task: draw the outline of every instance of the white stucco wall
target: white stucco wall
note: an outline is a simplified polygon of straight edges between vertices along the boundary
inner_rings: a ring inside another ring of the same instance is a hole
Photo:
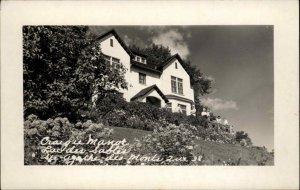
[[[125,80],[128,82],[130,82],[130,71],[129,73],[130,67],[130,57],[129,55],[121,45],[115,37],[112,34],[104,38],[99,41],[99,44],[101,48],[102,53],[106,55],[120,59],[120,61],[124,66],[127,70],[126,74],[125,75]],[[130,101],[130,95],[128,92],[128,90],[120,90],[120,92],[124,94],[124,98],[128,101]],[[111,47],[110,43],[110,39],[113,39],[113,47]],[[130,85],[129,83],[128,86]]]
[[[129,86],[129,90],[128,92],[129,96],[133,97],[135,95],[143,89],[153,85],[156,84],[158,87],[158,85],[160,81],[160,77],[159,75],[152,72],[146,71],[144,69],[136,68],[131,67],[130,72],[130,78],[129,80],[131,85]],[[140,84],[139,81],[139,72],[146,74],[146,84]]]
[[[194,101],[194,98],[193,91],[191,88],[190,81],[190,77],[188,74],[179,62],[178,60],[174,59],[173,61],[164,67],[163,72],[161,76],[161,81],[160,85],[161,89],[165,89],[164,90],[163,92],[167,95],[171,94],[174,95],[186,98]],[[171,87],[171,76],[172,76],[183,79],[183,95],[177,94],[172,92]],[[175,62],[177,62],[177,70],[175,67]]]
[[[160,86],[159,87],[165,95],[174,95],[188,99],[194,101],[194,92],[190,84],[190,77],[183,67],[177,59],[175,59],[172,61],[167,65],[163,68],[163,72],[161,76],[160,82]],[[181,78],[183,81],[183,95],[179,94],[173,93],[171,87],[171,76],[178,77],[176,78]],[[187,115],[191,115],[191,104],[183,101],[175,100],[170,99],[169,101],[172,102],[172,112],[173,110],[174,112],[177,107],[178,103],[187,106]],[[177,63],[177,68],[176,70],[175,63],[176,61]]]
[[[190,115],[191,113],[191,104],[187,102],[179,101],[180,100],[169,99],[169,102],[172,103],[172,112],[178,112],[178,104],[185,105],[187,109],[186,108],[187,115]]]

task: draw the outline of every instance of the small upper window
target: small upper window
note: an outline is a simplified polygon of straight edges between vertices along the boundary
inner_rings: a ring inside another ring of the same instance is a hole
[[[110,46],[113,47],[113,39],[110,39]]]
[[[142,73],[139,73],[139,83],[142,84],[146,84],[146,74]]]
[[[178,69],[177,62],[175,62],[175,68]]]

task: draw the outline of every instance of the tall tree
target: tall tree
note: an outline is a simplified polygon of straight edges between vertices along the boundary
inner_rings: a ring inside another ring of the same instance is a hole
[[[121,64],[116,67],[112,67],[105,62],[102,56],[100,47],[94,42],[86,37],[88,27],[70,26],[23,26],[23,76],[24,98],[24,112],[25,116],[33,113],[44,119],[54,116],[62,116],[67,117],[71,120],[78,119],[78,110],[83,109],[88,109],[91,103],[92,96],[96,93],[102,95],[108,90],[115,90],[119,88],[126,88],[126,83],[124,77],[125,69]]]

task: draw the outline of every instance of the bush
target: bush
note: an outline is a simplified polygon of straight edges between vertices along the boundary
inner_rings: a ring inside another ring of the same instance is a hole
[[[248,135],[248,134],[243,131],[237,131],[235,134],[235,141],[239,143],[243,146],[252,145],[252,141]]]
[[[89,138],[89,134],[94,139],[98,138],[107,139],[111,138],[113,130],[105,127],[102,123],[96,124],[89,120],[83,123],[78,121],[75,125],[70,123],[68,119],[59,117],[52,119],[45,120],[41,120],[35,115],[29,115],[24,122],[24,149],[25,153],[24,160],[25,165],[48,164],[53,164],[58,165],[65,164],[61,160],[57,160],[53,162],[49,163],[42,157],[46,156],[41,152],[41,145],[39,144],[42,139],[43,138],[48,136],[52,141],[58,140],[59,141],[76,140],[80,140],[85,141]]]
[[[78,141],[86,142],[90,135],[94,139],[110,139],[113,133],[112,129],[107,128],[102,123],[96,124],[89,120],[85,122],[77,122],[75,125],[70,123],[67,118],[57,118],[45,120],[40,120],[36,115],[29,115],[26,119],[24,123],[25,154],[24,161],[26,165],[35,165],[39,164],[44,165],[65,165],[66,163],[60,158],[49,162],[43,158],[47,155],[41,151],[43,147],[39,144],[43,138],[48,136],[52,142],[56,140],[64,142],[70,140],[71,142]],[[180,125],[178,126],[164,122],[161,125],[150,120],[146,120],[143,122],[136,117],[132,117],[129,121],[133,121],[131,125],[132,127],[136,126],[136,128],[153,129],[153,133],[144,137],[141,141],[137,140],[131,146],[131,153],[157,154],[158,157],[163,158],[163,162],[155,163],[148,163],[151,164],[157,164],[172,165],[176,164],[180,165],[185,164],[189,164],[192,158],[193,158],[192,151],[195,146],[193,140],[194,136],[189,125]],[[185,157],[185,161],[177,161],[167,162],[171,157],[178,158]],[[121,160],[119,161],[113,161],[109,164],[126,164],[125,160]],[[135,162],[127,164],[141,164],[141,162]],[[92,164],[84,162],[80,163],[75,164]],[[81,145],[84,146],[92,146],[90,145]],[[107,164],[104,161],[102,164]],[[99,165],[100,163],[93,163]]]
[[[195,145],[193,140],[194,136],[187,126],[183,125],[177,126],[173,124],[168,124],[166,123],[162,126],[156,126],[152,133],[142,138],[142,140],[135,139],[132,150],[133,153],[145,153],[154,155],[155,153],[158,157],[162,158],[162,161],[158,163],[153,162],[145,163],[146,164],[151,164],[174,165],[181,165],[185,164],[188,165],[191,161],[193,157],[192,150],[194,149]],[[169,162],[168,159],[174,159],[177,158],[185,158],[185,161],[177,161]],[[141,162],[134,162],[133,164],[141,164]]]
[[[87,118],[91,118],[95,123],[100,121],[112,126],[121,127],[125,127],[137,129],[148,130],[150,131],[153,130],[155,125],[163,125],[163,122],[169,123],[177,125],[183,124],[189,127],[193,134],[205,140],[213,141],[221,143],[234,143],[234,136],[230,134],[223,129],[219,129],[216,123],[210,122],[206,118],[192,115],[188,116],[180,113],[173,113],[167,110],[162,108],[158,108],[147,103],[141,102],[126,102],[124,98],[119,94],[113,94],[98,101],[95,110],[90,112]]]
[[[106,96],[101,99],[99,98],[96,103],[96,107],[92,111],[102,116],[105,116],[106,114],[115,110],[125,110],[127,103],[125,99],[118,93],[107,93]],[[92,118],[95,119],[97,118]]]

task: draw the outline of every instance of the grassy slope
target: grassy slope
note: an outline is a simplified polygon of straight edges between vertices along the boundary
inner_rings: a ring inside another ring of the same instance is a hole
[[[197,154],[203,153],[209,160],[216,162],[220,159],[222,161],[227,161],[230,159],[234,160],[235,162],[241,157],[240,165],[257,165],[257,160],[261,160],[263,155],[268,157],[267,165],[274,165],[273,157],[266,155],[266,153],[261,150],[256,149],[247,147],[241,147],[240,145],[226,144],[221,144],[213,142],[210,142],[202,140],[194,140],[197,146],[193,152]],[[126,128],[113,127],[114,131],[113,137],[117,140],[120,140],[124,138],[129,142],[132,142],[134,138],[139,138],[147,134],[149,134],[152,132],[142,130]]]

